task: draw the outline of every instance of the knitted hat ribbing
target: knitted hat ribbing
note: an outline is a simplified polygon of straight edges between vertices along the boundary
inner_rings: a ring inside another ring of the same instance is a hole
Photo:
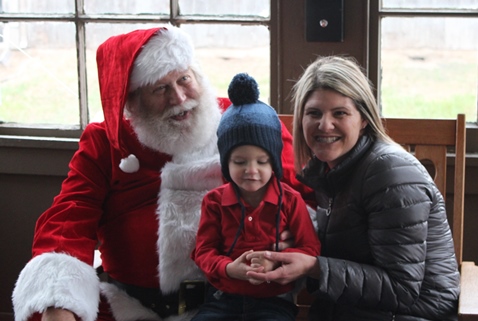
[[[279,180],[282,176],[282,168],[281,155],[283,146],[281,132],[281,123],[275,110],[270,106],[258,100],[259,94],[257,82],[251,77],[243,72],[233,77],[228,89],[228,94],[232,104],[224,113],[222,117],[217,131],[218,141],[218,146],[223,176],[226,180],[231,181],[228,165],[229,157],[233,149],[242,145],[252,145],[260,147],[267,151],[271,159],[272,169]]]

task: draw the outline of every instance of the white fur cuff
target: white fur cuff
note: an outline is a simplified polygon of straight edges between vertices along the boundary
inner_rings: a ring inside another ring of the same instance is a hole
[[[28,319],[36,312],[42,313],[47,307],[55,307],[67,309],[73,312],[83,321],[94,321],[97,316],[99,300],[99,280],[93,267],[67,254],[55,253],[46,253],[32,259],[24,268],[21,272],[15,286],[12,297],[15,316],[15,321],[24,321]]]

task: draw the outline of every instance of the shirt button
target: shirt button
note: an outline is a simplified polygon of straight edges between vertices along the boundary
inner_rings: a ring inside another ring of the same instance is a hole
[[[253,218],[250,216],[248,218],[249,221],[252,221]]]

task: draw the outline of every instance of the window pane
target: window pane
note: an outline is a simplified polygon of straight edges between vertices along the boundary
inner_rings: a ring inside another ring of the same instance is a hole
[[[227,88],[234,75],[240,72],[246,72],[255,78],[259,85],[260,93],[260,99],[268,103],[270,95],[270,37],[268,29],[262,26],[217,25],[210,24],[195,24],[181,26],[191,37],[196,48],[196,56],[204,72],[220,97],[227,97]],[[97,121],[103,118],[99,93],[95,56],[97,47],[110,36],[139,28],[157,27],[157,25],[146,25],[88,24],[87,29],[87,40],[88,48],[87,52],[88,76],[88,101],[91,121]]]
[[[381,78],[380,91],[383,114],[387,117],[444,118],[455,118],[457,113],[465,113],[468,121],[477,121],[478,61],[478,19],[473,18],[382,18],[381,27]],[[420,32],[410,32],[412,30]]]
[[[1,59],[0,74],[0,121],[36,124],[79,124],[78,82],[75,43],[75,26],[71,23],[39,22],[12,22],[0,25],[2,37],[0,44],[0,55]]]
[[[25,0],[21,1],[17,0],[0,0],[0,7],[2,12],[7,13],[35,13],[39,14],[44,13],[70,13],[74,12],[75,8],[75,0]]]
[[[99,90],[98,77],[96,59],[96,51],[99,45],[103,43],[109,37],[139,29],[145,29],[157,27],[159,26],[156,24],[110,24],[90,23],[86,25],[86,47],[87,71],[88,93],[88,104],[90,121],[100,121],[103,119],[103,115]]]
[[[447,9],[451,10],[456,9],[478,9],[478,0],[418,0],[382,0],[382,4],[383,8],[392,9]]]
[[[183,0],[179,0],[180,12],[183,15],[190,15],[195,14],[199,15],[203,14],[212,15],[219,15],[223,14],[228,15],[250,15],[266,17],[270,17],[270,0],[249,0],[235,1],[213,0],[201,0],[197,1]]]
[[[181,26],[193,39],[196,49],[196,53],[199,61],[204,71],[217,91],[218,95],[222,97],[227,97],[227,89],[230,82],[236,73],[245,72],[255,78],[259,85],[260,95],[260,99],[269,103],[270,91],[270,34],[268,28],[264,26],[248,26],[234,25],[195,24]]]
[[[88,0],[84,0],[84,7],[86,14],[102,14],[106,13],[123,14],[169,14],[169,0],[122,0],[108,1]]]

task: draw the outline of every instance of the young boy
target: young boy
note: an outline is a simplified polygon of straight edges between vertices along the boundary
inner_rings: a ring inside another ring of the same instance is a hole
[[[304,202],[299,193],[280,181],[282,173],[281,150],[282,152],[281,124],[275,110],[270,106],[258,100],[259,94],[256,81],[246,74],[238,74],[233,78],[228,91],[232,104],[223,114],[217,131],[220,159],[223,176],[229,182],[211,191],[203,198],[201,218],[197,234],[196,247],[191,256],[207,277],[209,284],[205,302],[192,321],[209,320],[295,320],[297,309],[294,303],[293,291],[295,284],[261,283],[248,278],[245,273],[252,270],[262,272],[269,271],[277,267],[270,261],[265,260],[248,262],[245,256],[252,251],[270,250],[272,243],[278,251],[279,234],[288,229],[294,237],[296,247],[283,250],[306,253],[316,256],[320,254],[320,244]]]

